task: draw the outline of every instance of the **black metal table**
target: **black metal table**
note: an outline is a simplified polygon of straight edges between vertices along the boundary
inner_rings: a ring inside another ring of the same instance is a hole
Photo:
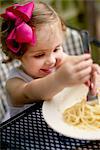
[[[1,124],[0,129],[0,150],[100,150],[100,141],[93,141],[85,140],[73,139],[68,137],[64,137],[64,136],[52,130],[46,123],[43,118],[42,113],[42,103],[35,103],[30,107],[12,118],[5,122]]]

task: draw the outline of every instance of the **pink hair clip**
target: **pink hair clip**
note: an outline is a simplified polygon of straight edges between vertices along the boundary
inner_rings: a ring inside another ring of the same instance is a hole
[[[31,19],[34,8],[34,4],[33,2],[29,2],[29,3],[23,5],[15,4],[12,6],[7,8],[5,13],[0,15],[2,17],[8,20],[14,21],[15,22],[14,25],[15,26],[9,34],[6,40],[7,47],[13,52],[16,53],[18,53],[21,47],[22,43],[29,43],[34,45],[35,41],[36,43],[36,38],[35,29],[30,27],[27,23],[27,22]]]

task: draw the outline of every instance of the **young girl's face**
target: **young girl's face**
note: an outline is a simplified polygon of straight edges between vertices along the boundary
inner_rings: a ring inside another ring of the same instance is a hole
[[[45,76],[56,71],[56,70],[61,64],[65,56],[65,52],[64,54],[62,46],[63,37],[63,33],[61,26],[59,22],[57,22],[53,24],[54,25],[50,24],[42,25],[37,31],[36,29],[36,34],[37,40],[35,45],[34,46],[30,45],[28,45],[27,50],[23,56],[22,56],[21,60],[23,68],[26,73],[34,78],[44,77]]]

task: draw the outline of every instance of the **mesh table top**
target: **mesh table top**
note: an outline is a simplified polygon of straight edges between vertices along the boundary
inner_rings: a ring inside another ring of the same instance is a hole
[[[4,123],[1,124],[0,131],[0,150],[42,150],[100,150],[100,141],[93,141],[85,140],[73,139],[68,137],[64,137],[64,136],[52,130],[46,123],[43,118],[42,113],[42,103],[37,103],[35,104],[34,104],[29,108],[22,112],[17,115]]]

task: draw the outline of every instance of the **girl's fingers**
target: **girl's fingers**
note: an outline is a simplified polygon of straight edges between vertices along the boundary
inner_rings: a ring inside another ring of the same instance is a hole
[[[71,56],[67,55],[65,60],[63,61],[64,63],[67,62],[67,63],[70,62],[74,65],[76,65],[76,64],[81,62],[84,61],[85,61],[91,58],[91,55],[89,54],[83,54],[81,55],[75,56]]]
[[[97,64],[93,64],[92,69],[93,67],[93,72],[98,72],[96,73],[100,74],[100,66]]]
[[[89,67],[90,65],[92,69],[92,63],[93,63],[92,59],[90,59],[85,61],[84,61],[77,64],[76,67],[76,71],[80,71],[84,69]]]
[[[89,76],[89,80],[90,78],[92,69],[93,68],[89,67],[85,69],[84,69],[79,72],[78,73],[77,75],[79,79],[80,80],[85,77],[88,76]]]
[[[85,61],[91,58],[91,55],[89,54],[82,54],[84,55],[74,56],[74,61],[72,61],[76,64],[80,62]]]
[[[84,84],[89,87],[90,85],[90,80],[86,80],[86,82]]]
[[[80,80],[83,81],[81,82],[86,84],[84,85],[90,86],[90,83],[86,81],[89,81],[90,77],[89,75],[87,76],[86,76]]]

